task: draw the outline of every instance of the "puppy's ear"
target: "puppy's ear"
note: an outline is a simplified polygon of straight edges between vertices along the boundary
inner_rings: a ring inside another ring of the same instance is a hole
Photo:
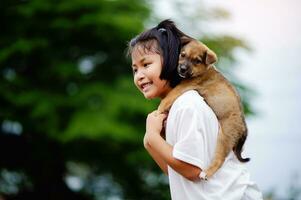
[[[208,48],[206,51],[204,57],[205,57],[204,61],[205,59],[205,64],[208,65],[215,63],[217,61],[217,57],[215,53],[211,50]]]
[[[181,45],[182,47],[189,43],[189,42],[193,40],[192,38],[186,36],[182,36],[180,39],[181,41]]]

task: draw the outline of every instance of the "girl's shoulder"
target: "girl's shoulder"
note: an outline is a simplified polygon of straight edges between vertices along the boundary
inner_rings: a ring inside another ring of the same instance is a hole
[[[172,107],[179,109],[184,108],[196,108],[202,106],[207,105],[203,98],[197,91],[193,90],[188,90],[178,97],[173,104]]]
[[[171,114],[180,114],[186,113],[193,114],[199,116],[209,116],[214,115],[212,110],[205,101],[204,99],[197,91],[193,90],[190,90],[185,92],[176,99],[171,107],[170,111],[168,112]]]

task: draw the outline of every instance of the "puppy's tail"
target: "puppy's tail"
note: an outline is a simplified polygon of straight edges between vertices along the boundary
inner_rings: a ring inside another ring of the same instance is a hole
[[[245,142],[246,141],[247,133],[245,133],[238,141],[236,145],[234,146],[233,150],[235,154],[239,161],[244,163],[250,161],[250,158],[243,158],[241,154],[242,154],[242,149]]]

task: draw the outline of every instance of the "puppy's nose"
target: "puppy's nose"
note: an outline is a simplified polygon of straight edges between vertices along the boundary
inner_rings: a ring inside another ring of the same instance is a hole
[[[187,68],[187,66],[182,64],[182,65],[179,66],[180,72],[182,73],[186,72]]]

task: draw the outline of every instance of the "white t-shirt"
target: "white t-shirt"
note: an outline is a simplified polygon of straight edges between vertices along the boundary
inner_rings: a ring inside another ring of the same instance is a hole
[[[173,156],[177,159],[196,166],[204,170],[207,168],[213,158],[218,134],[218,121],[215,114],[200,95],[194,89],[186,92],[176,99],[171,108],[168,117],[166,127],[166,141],[173,146]],[[173,200],[240,200],[255,200],[262,199],[261,193],[253,182],[251,182],[249,173],[244,164],[238,161],[233,152],[231,152],[226,159],[222,167],[207,181],[202,180],[198,181],[190,181],[178,173],[168,166],[168,172],[171,195]]]

